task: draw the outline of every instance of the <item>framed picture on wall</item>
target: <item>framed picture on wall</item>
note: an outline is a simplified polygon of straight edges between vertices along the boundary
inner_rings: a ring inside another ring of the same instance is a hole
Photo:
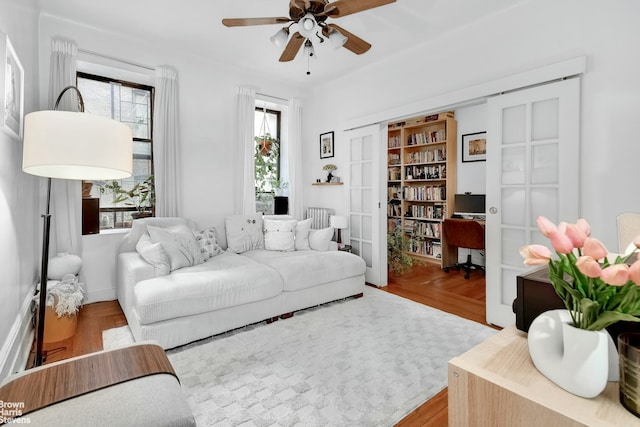
[[[334,157],[334,132],[332,131],[326,133],[320,134],[320,158],[322,159],[327,158]]]
[[[0,56],[3,60],[3,64],[0,68],[0,94],[2,101],[2,106],[0,116],[0,129],[15,139],[21,139],[23,135],[24,84],[24,71],[21,63],[10,41],[9,36],[0,32]]]
[[[486,161],[486,133],[485,131],[479,132],[462,135],[462,162]]]

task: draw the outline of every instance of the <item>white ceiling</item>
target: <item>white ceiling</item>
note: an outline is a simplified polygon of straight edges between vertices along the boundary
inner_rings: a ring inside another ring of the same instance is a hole
[[[278,61],[281,52],[268,40],[282,25],[274,25],[227,28],[221,24],[222,18],[232,18],[288,16],[288,0],[107,0],[36,0],[43,12],[102,29],[122,33],[163,44],[168,47],[184,50],[272,75],[296,85],[329,81],[347,73],[357,71],[401,51],[440,37],[446,42],[446,33],[528,0],[399,0],[394,3],[341,18],[330,20],[372,44],[372,48],[362,55],[356,55],[345,49],[333,50],[329,43],[315,44],[317,59],[310,61],[311,75],[307,75],[307,61],[300,52],[293,61],[284,64]]]

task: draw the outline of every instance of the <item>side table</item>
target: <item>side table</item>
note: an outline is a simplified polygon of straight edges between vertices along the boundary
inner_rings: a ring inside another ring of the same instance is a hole
[[[537,371],[529,356],[526,334],[510,326],[460,356],[449,361],[448,384],[448,403],[449,427],[481,427],[504,426],[514,427],[539,426],[569,427],[590,426],[608,427],[621,426],[639,426],[640,420],[622,406],[619,400],[617,382],[609,382],[603,392],[594,399],[586,399],[573,395],[557,386]]]
[[[352,246],[350,245],[343,245],[342,247],[338,247],[338,250],[341,251],[347,252],[351,253],[352,249]]]

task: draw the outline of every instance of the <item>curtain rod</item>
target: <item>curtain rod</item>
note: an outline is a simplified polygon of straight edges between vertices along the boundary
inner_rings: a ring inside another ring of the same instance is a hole
[[[270,95],[260,93],[256,92],[256,96],[257,95],[264,97],[270,98],[282,101],[288,102],[290,100],[282,98]]]
[[[125,60],[111,56],[79,48],[78,49],[79,52],[107,59],[126,64],[145,69],[152,71],[157,70],[153,67]]]

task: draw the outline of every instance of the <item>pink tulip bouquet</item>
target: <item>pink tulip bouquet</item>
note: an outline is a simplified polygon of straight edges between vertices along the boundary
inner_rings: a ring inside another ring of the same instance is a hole
[[[550,279],[555,290],[564,303],[571,316],[575,327],[588,330],[600,330],[619,321],[629,321],[640,322],[640,259],[628,265],[633,253],[612,258],[603,244],[591,236],[591,227],[585,219],[579,219],[576,224],[561,223],[557,225],[541,215],[537,220],[538,229],[549,239],[557,255],[555,260],[550,249],[542,245],[528,245],[519,249],[525,265],[548,265]],[[640,249],[640,235],[633,242]]]

